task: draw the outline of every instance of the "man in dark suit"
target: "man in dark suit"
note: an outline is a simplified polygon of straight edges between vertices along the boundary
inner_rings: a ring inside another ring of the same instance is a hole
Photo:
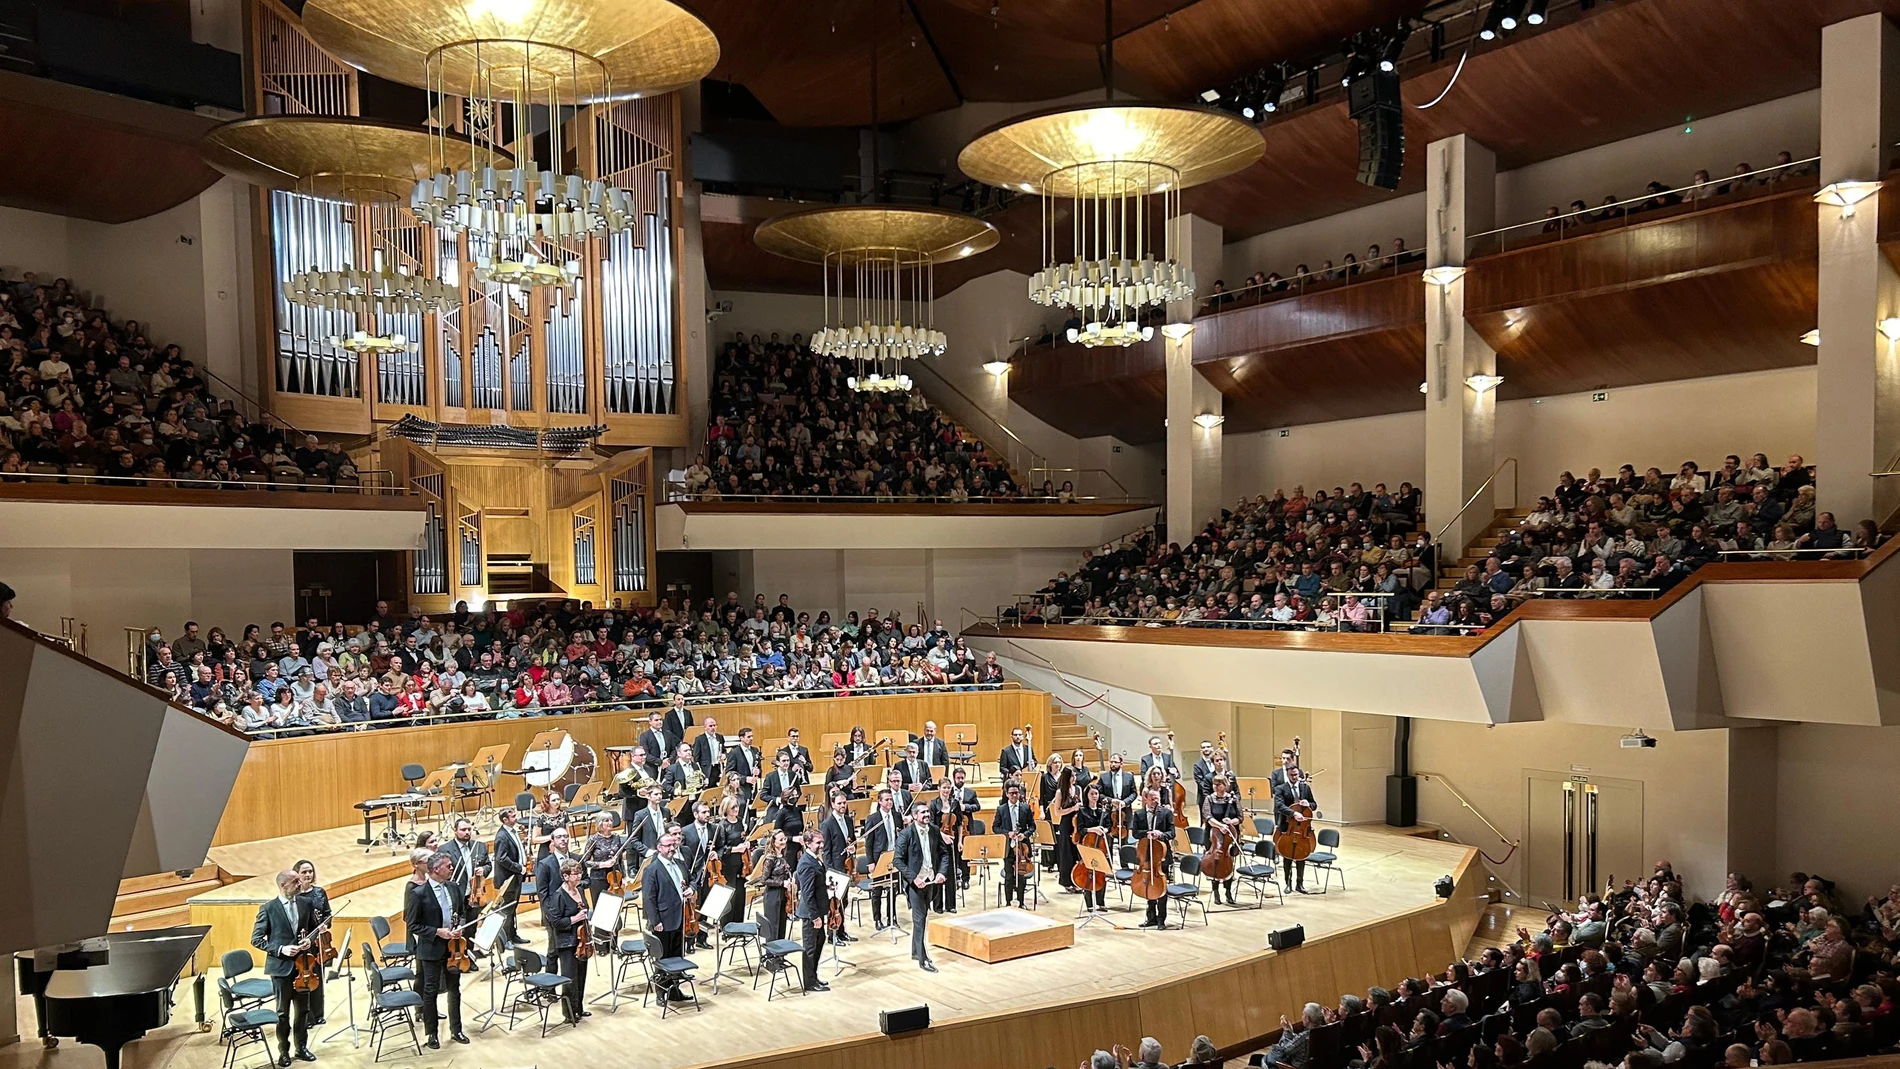
[[[656,852],[661,839],[672,820],[664,805],[664,790],[657,785],[646,789],[647,806],[637,811],[628,823],[627,851],[631,854],[637,866],[641,865]]]
[[[1274,791],[1274,803],[1277,832],[1286,832],[1294,823],[1294,804],[1303,802],[1312,807],[1312,816],[1317,817],[1318,813],[1315,798],[1310,787],[1298,765],[1287,767],[1286,782]],[[1292,883],[1297,893],[1308,893],[1303,885],[1305,860],[1296,861],[1283,857],[1283,887]]]
[[[691,885],[679,854],[681,836],[676,832],[667,832],[660,838],[657,851],[643,873],[641,893],[644,917],[659,944],[662,958],[680,957],[684,955],[683,929],[686,910],[689,906],[687,892]],[[661,984],[661,995],[671,1001],[688,1001],[688,997],[680,992],[676,984]]]
[[[479,885],[479,881],[488,875],[491,867],[490,855],[487,846],[474,837],[474,823],[466,817],[456,819],[451,839],[443,845],[443,851],[454,861],[450,881],[458,887],[466,899],[473,887]]]
[[[516,918],[525,872],[525,848],[519,831],[517,811],[511,807],[501,809],[499,815],[500,823],[492,847],[492,872],[499,894],[498,907],[505,918],[501,935],[506,944],[511,946],[521,944],[516,925]]]
[[[676,748],[673,760],[662,777],[662,785],[666,790],[668,798],[682,801],[677,814],[681,822],[685,822],[691,815],[691,805],[708,786],[717,786],[717,774],[709,772],[697,764],[692,747],[682,744]],[[698,787],[693,785],[697,775]]]
[[[762,788],[765,798],[772,802],[782,798],[787,790],[801,787],[809,781],[809,774],[797,764],[792,756],[781,750],[775,758],[776,767],[765,775]]]
[[[1131,814],[1129,822],[1130,835],[1138,839],[1145,837],[1171,843],[1175,835],[1174,816],[1170,807],[1162,804],[1159,794],[1150,788],[1142,791],[1142,805]],[[1146,918],[1139,927],[1165,929],[1168,905],[1166,895],[1147,902]],[[1172,857],[1163,867],[1163,877],[1171,877]]]
[[[893,799],[893,807],[898,817],[900,826],[911,810],[914,798],[913,794],[906,786],[901,769],[892,765],[885,772],[885,789],[891,792]]]
[[[878,790],[876,807],[869,815],[863,830],[866,845],[867,867],[866,875],[875,872],[877,865],[887,851],[893,850],[904,823],[903,809],[898,806],[896,797],[890,787]],[[889,923],[897,924],[896,908],[898,881],[893,875],[881,884],[875,884],[871,899],[875,930],[882,931],[885,926],[885,906],[889,906]]]
[[[923,971],[936,972],[936,968],[929,958],[925,941],[928,912],[940,886],[949,880],[950,852],[937,830],[930,825],[928,805],[916,804],[912,811],[912,822],[899,834],[895,850],[894,863],[903,880],[911,911],[912,929],[912,957]]]
[[[716,833],[710,822],[711,808],[707,802],[693,803],[691,818],[681,829],[681,857],[687,886],[693,891],[695,902],[703,902],[710,883],[708,863],[716,848]],[[695,945],[700,949],[711,949],[712,945],[707,932],[708,925],[700,925]]]
[[[1180,778],[1180,771],[1172,751],[1164,751],[1161,737],[1152,737],[1149,741],[1149,752],[1142,757],[1139,768],[1141,779],[1145,783],[1150,769],[1156,767],[1162,768],[1169,783]]]
[[[914,793],[920,793],[933,787],[930,765],[921,758],[920,746],[917,742],[907,743],[905,757],[896,765],[904,785]]]
[[[406,894],[404,920],[415,946],[414,955],[418,973],[417,990],[423,1000],[423,1021],[427,1048],[440,1049],[438,999],[446,989],[451,1039],[456,1043],[468,1044],[461,1020],[460,974],[447,968],[448,940],[454,933],[453,927],[466,921],[468,912],[466,897],[453,879],[456,861],[446,850],[433,855],[428,864],[428,881]]]
[[[656,758],[650,757],[644,746],[635,745],[630,752],[630,764],[624,773],[617,773],[615,778],[622,807],[623,826],[630,826],[639,810],[646,805],[646,789],[660,782]]]
[[[1215,772],[1213,743],[1209,740],[1202,740],[1200,746],[1200,755],[1190,770],[1196,786],[1196,805],[1205,806],[1206,800],[1212,793],[1212,783]]]
[[[308,860],[299,860],[293,868],[300,878],[301,890],[299,901],[307,906],[317,926],[321,926],[331,919],[333,912],[326,890],[317,884],[317,875],[314,863]],[[325,988],[320,984],[316,990],[307,993],[310,1022],[315,1026],[325,1023]]]
[[[926,721],[923,735],[918,741],[918,755],[928,766],[948,766],[949,762],[947,747],[944,740],[937,735],[937,726],[934,721]]]
[[[1005,836],[1009,844],[1009,854],[1003,859],[1004,887],[1004,901],[1006,905],[1012,901],[1027,910],[1026,893],[1029,877],[1018,872],[1015,862],[1016,843],[1023,842],[1029,843],[1033,857],[1041,852],[1035,843],[1036,821],[1032,807],[1023,801],[1023,791],[1020,783],[1008,783],[1005,788],[1005,796],[996,809],[990,829],[991,833]]]
[[[716,782],[726,766],[727,751],[725,738],[719,734],[717,720],[709,716],[704,719],[702,733],[693,741],[694,757],[699,767],[706,771],[710,781]]]
[[[660,778],[676,749],[677,743],[671,739],[665,728],[665,714],[656,710],[648,715],[648,728],[643,730],[636,741],[645,752],[647,760],[647,767],[656,779]]]
[[[1280,751],[1280,764],[1272,772],[1270,778],[1271,789],[1276,793],[1288,782],[1287,769],[1297,764],[1297,758],[1295,752],[1291,748]]]
[[[292,1056],[289,1042],[293,1032],[296,1043],[295,1058],[305,1061],[316,1061],[315,1057],[308,1049],[309,1008],[306,994],[294,990],[295,959],[317,924],[314,911],[299,899],[303,881],[293,870],[283,870],[276,877],[279,895],[260,906],[253,927],[251,945],[266,955],[264,969],[273,986],[278,1017],[276,1030],[279,1052],[277,1063],[280,1069],[288,1069]]]
[[[726,757],[726,767],[728,771],[738,773],[740,777],[740,789],[749,805],[760,789],[760,780],[766,773],[762,755],[754,742],[754,730],[748,727],[740,731],[738,744],[730,749]]]
[[[796,915],[804,922],[802,963],[804,991],[821,992],[831,988],[818,977],[818,969],[826,939],[829,896],[826,879],[826,866],[823,860],[824,834],[815,828],[804,832],[801,838],[804,847],[794,875],[797,891]]]
[[[830,808],[819,825],[822,847],[822,859],[826,868],[834,872],[844,873],[846,857],[855,857],[857,831],[848,810],[848,797],[840,791],[832,796]],[[833,937],[840,943],[855,942],[854,938],[841,927]]]
[[[951,772],[951,801],[964,829],[969,829],[971,820],[980,812],[981,804],[974,789],[967,785],[967,770],[959,766]],[[970,864],[959,849],[956,860],[956,873],[960,889],[964,891],[968,890],[971,873]]]
[[[1011,733],[1011,744],[1003,748],[999,755],[999,771],[1003,779],[1007,780],[1025,768],[1033,769],[1038,765],[1033,749],[1025,739],[1023,728],[1014,728]]]
[[[794,727],[788,729],[788,738],[787,745],[779,749],[777,756],[789,757],[793,765],[802,770],[803,775],[808,778],[813,774],[814,766],[809,749],[800,743],[800,730]]]
[[[1112,800],[1132,805],[1138,798],[1140,784],[1137,776],[1125,768],[1124,759],[1120,753],[1115,753],[1110,757],[1107,769],[1101,776],[1102,793],[1105,800]]]
[[[687,706],[683,695],[675,693],[672,699],[672,704],[666,712],[663,719],[663,728],[670,742],[668,753],[676,752],[678,746],[682,744],[693,725],[693,719],[691,711]]]
[[[551,890],[562,885],[561,863],[569,859],[569,833],[565,827],[558,827],[551,833],[547,851],[535,864],[533,871],[533,880],[537,895],[544,901]],[[554,932],[550,929],[547,956],[548,961],[555,960],[557,948],[553,942]]]

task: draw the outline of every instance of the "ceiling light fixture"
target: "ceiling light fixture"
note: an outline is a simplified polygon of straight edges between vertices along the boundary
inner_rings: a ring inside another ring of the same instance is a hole
[[[349,335],[328,338],[330,345],[358,355],[376,355],[414,351],[415,345],[401,333],[386,336],[370,334],[366,331],[358,330]]]
[[[1882,335],[1890,342],[1900,341],[1900,317],[1888,317],[1879,321],[1877,328]]]
[[[1139,326],[1143,310],[1193,298],[1195,273],[1177,258],[1182,190],[1244,170],[1262,157],[1265,148],[1259,129],[1237,116],[1198,107],[1114,100],[1113,37],[1105,41],[1106,102],[1035,113],[994,127],[963,147],[957,168],[967,176],[992,185],[1032,185],[1042,198],[1042,268],[1029,279],[1030,300],[1046,307],[1072,309],[1085,325],[1070,339],[1088,346],[1129,345],[1152,338],[1152,328]]]
[[[1499,375],[1478,373],[1467,377],[1465,381],[1466,385],[1481,395],[1496,389],[1503,382],[1503,377]]]
[[[1202,92],[1200,96],[1203,102],[1211,104],[1218,102],[1221,98],[1221,93],[1215,89],[1209,89]]]
[[[1531,0],[1528,12],[1526,16],[1526,22],[1533,26],[1540,26],[1546,23],[1548,18],[1548,13],[1549,0]]]

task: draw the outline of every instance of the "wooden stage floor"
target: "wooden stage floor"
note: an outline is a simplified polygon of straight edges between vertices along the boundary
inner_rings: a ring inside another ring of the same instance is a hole
[[[385,1055],[384,1063],[452,1066],[585,1065],[606,1061],[606,1050],[635,1051],[642,1069],[660,1069],[769,1053],[777,1049],[875,1032],[879,1011],[929,1003],[935,1021],[1127,990],[1261,949],[1269,929],[1301,922],[1310,938],[1434,901],[1433,880],[1455,868],[1466,848],[1369,825],[1343,828],[1342,869],[1350,887],[1325,895],[1289,896],[1284,907],[1271,899],[1265,909],[1211,909],[1210,925],[1162,932],[1135,930],[1142,914],[1120,912],[1112,889],[1110,918],[1126,930],[1098,922],[1076,933],[1075,947],[991,965],[936,949],[937,974],[922,973],[908,958],[908,934],[896,943],[853,926],[861,941],[844,946],[846,960],[857,963],[835,976],[828,961],[820,974],[833,986],[832,992],[779,998],[771,1003],[745,979],[723,980],[716,996],[702,983],[702,1009],[659,1020],[657,1009],[640,1009],[637,995],[613,1015],[600,1003],[579,1029],[559,1028],[543,1041],[525,1019],[515,1033],[494,1027],[466,1047],[446,1043],[443,1050]],[[124,1049],[127,1069],[213,1069],[224,1053],[214,1034],[200,1035],[190,1024],[190,993],[182,986],[173,1024]],[[48,1052],[30,1039],[0,1051],[0,1069],[31,1065],[48,1069],[94,1069],[104,1064],[99,1050],[70,1043]],[[353,1050],[346,1037],[312,1046],[322,1065],[361,1069],[373,1067],[368,1045]],[[1061,893],[1048,873],[1044,887],[1055,892],[1037,910],[1044,916],[1071,917],[1081,899]],[[490,1006],[486,975],[464,979],[466,1020]],[[219,862],[234,871],[265,870],[291,860],[226,854]],[[346,1020],[340,981],[329,986],[329,1023],[317,1032],[326,1036]],[[538,949],[544,942],[534,909],[522,911],[522,936]],[[589,998],[607,988],[602,958],[588,984]],[[20,1000],[20,1026],[30,1037],[33,1019],[30,1001]],[[326,840],[314,839],[306,853],[336,855]],[[1340,992],[1314,991],[1311,997],[1328,1005]],[[702,976],[711,976],[712,954],[701,951]],[[982,908],[973,883],[969,908]],[[254,1047],[246,1064],[263,1065]],[[1138,1037],[1116,1036],[1103,1038],[1132,1044]],[[1166,1058],[1178,1061],[1187,1052],[1169,1050]],[[358,982],[358,1021],[365,1020]]]

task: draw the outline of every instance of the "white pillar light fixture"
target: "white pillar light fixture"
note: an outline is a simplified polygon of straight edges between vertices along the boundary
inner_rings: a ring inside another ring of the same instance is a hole
[[[1467,268],[1461,265],[1442,265],[1427,269],[1422,273],[1425,282],[1435,286],[1445,287],[1463,277],[1467,273]]]
[[[1819,328],[1817,327],[1801,334],[1798,340],[1803,344],[1818,347],[1821,343],[1821,336]]]
[[[1178,341],[1190,335],[1194,329],[1192,322],[1171,322],[1164,324],[1161,328],[1161,333],[1168,339]]]
[[[1878,332],[1890,342],[1900,341],[1900,317],[1889,317],[1881,319],[1877,325]]]
[[[1846,181],[1830,183],[1816,192],[1812,198],[1818,203],[1833,205],[1841,208],[1841,219],[1854,217],[1857,204],[1878,192],[1884,184],[1878,180],[1868,181]]]
[[[991,360],[982,365],[983,370],[996,377],[1002,377],[1010,371],[1011,365],[1007,360]]]
[[[1203,429],[1210,430],[1217,428],[1224,423],[1225,417],[1211,412],[1204,412],[1194,417],[1194,422]]]
[[[1499,375],[1479,373],[1466,377],[1465,384],[1481,395],[1496,389],[1503,382],[1503,377]]]

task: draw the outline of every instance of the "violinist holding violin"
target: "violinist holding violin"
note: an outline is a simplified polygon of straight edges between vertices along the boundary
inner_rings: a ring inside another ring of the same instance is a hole
[[[331,919],[332,907],[326,891],[317,884],[317,875],[314,863],[308,860],[298,860],[293,869],[300,877],[302,888],[300,899],[311,911],[315,924],[320,927]],[[310,1017],[312,1025],[322,1025],[325,1021],[325,989],[320,980],[316,990],[308,992]],[[325,964],[335,958],[334,946],[329,946]]]
[[[846,793],[840,791],[831,793],[830,809],[820,825],[822,861],[828,870],[844,874],[847,870],[847,862],[855,865],[858,833],[848,808],[849,799]],[[840,944],[857,941],[840,925],[830,936]]]
[[[280,894],[259,906],[252,934],[252,946],[266,954],[264,969],[273,986],[277,1015],[278,1067],[287,1069],[292,1059],[289,1041],[293,1033],[296,1041],[295,1058],[304,1061],[315,1061],[316,1057],[308,1050],[309,1008],[308,993],[295,990],[296,959],[309,945],[311,935],[319,924],[314,912],[301,897],[302,880],[294,870],[283,870],[275,878]]]
[[[802,985],[805,992],[822,992],[830,989],[818,976],[818,968],[826,940],[830,906],[825,863],[823,859],[824,835],[819,828],[804,830],[800,837],[802,848],[794,876],[797,896],[796,914],[803,922]]]
[[[1032,807],[1023,800],[1023,789],[1020,781],[1012,780],[1005,784],[1005,797],[995,811],[991,827],[995,833],[1004,835],[1009,844],[1009,854],[1004,863],[1004,905],[1013,901],[1022,908],[1028,909],[1026,897],[1030,874],[1022,871],[1018,863],[1018,853],[1026,846],[1030,854],[1032,867],[1039,862],[1037,856],[1040,852],[1035,840],[1036,819]]]
[[[952,781],[947,778],[938,784],[938,797],[929,803],[928,819],[933,832],[940,835],[940,848],[948,859],[948,871],[952,878],[938,885],[935,906],[942,913],[957,913],[958,872],[961,861],[962,840],[967,829],[967,817],[956,799]]]
[[[413,943],[418,976],[417,989],[423,1000],[421,1015],[428,1049],[440,1049],[438,999],[446,990],[451,1040],[465,1045],[470,1041],[463,1030],[461,1015],[460,972],[449,968],[449,940],[458,933],[455,928],[470,914],[465,894],[453,880],[455,860],[447,851],[432,854],[427,867],[428,881],[405,896],[404,920]]]
[[[558,883],[553,890],[541,893],[543,923],[548,928],[552,962],[558,974],[568,978],[569,982],[563,993],[563,1017],[566,1023],[577,1025],[582,1017],[590,1015],[584,1008],[587,960],[580,956],[579,949],[583,942],[592,938],[589,928],[590,912],[582,896],[583,867],[579,861],[563,857],[558,864]]]

